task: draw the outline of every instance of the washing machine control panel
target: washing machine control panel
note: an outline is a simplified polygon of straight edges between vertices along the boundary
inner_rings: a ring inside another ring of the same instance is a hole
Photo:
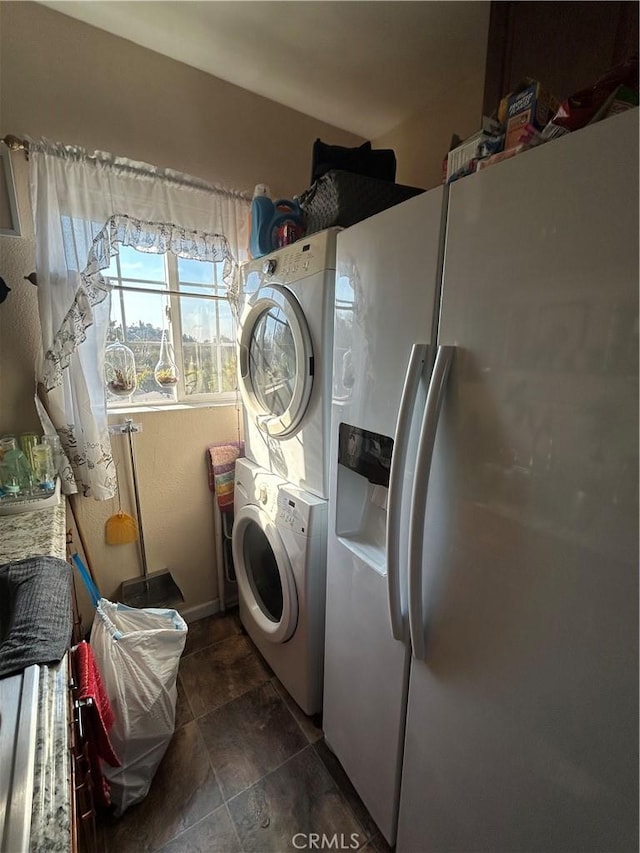
[[[279,527],[287,527],[297,533],[307,533],[307,521],[303,514],[301,513],[295,500],[283,492],[279,492],[278,497],[278,509],[277,522]]]
[[[241,458],[236,466],[236,486],[237,494],[242,496],[242,505],[252,504],[262,510],[275,525],[282,530],[289,530],[299,535],[311,538],[319,535],[326,536],[327,510],[328,502],[309,493],[292,484],[284,482],[281,478]]]
[[[281,491],[278,496],[278,507],[277,522],[279,526],[283,526],[301,534],[309,534],[307,513],[303,512],[303,507],[291,496],[285,492]]]

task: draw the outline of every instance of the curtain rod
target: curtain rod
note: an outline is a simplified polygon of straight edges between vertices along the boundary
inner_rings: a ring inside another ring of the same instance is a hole
[[[6,134],[1,140],[11,151],[24,150],[28,160],[29,148],[29,144],[28,140],[22,139],[12,134]]]
[[[150,165],[146,167],[129,162],[123,163],[114,162],[114,166],[123,171],[147,177],[156,177],[180,185],[241,199],[250,202],[250,195],[246,193],[215,186],[203,180],[179,173],[166,174],[168,170]],[[12,134],[8,134],[0,139],[11,151],[24,150],[26,159],[29,160],[30,140]],[[95,163],[99,162],[99,158],[92,155],[87,155],[87,159]],[[62,156],[53,148],[50,153],[56,156]]]

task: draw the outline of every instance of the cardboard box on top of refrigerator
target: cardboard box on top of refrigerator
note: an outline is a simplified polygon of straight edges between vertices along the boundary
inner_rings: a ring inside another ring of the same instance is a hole
[[[520,144],[522,135],[526,133],[527,125],[533,126],[537,131],[541,131],[556,112],[560,105],[557,99],[546,90],[539,82],[527,77],[515,90],[504,97],[500,104],[498,116],[500,122],[506,129],[504,149],[505,151]]]
[[[481,152],[482,147],[493,146],[494,152],[497,146],[502,147],[502,126],[494,119],[483,115],[481,129],[461,142],[457,136],[453,137],[458,140],[457,146],[451,148],[446,157],[443,182],[448,183],[452,177],[461,174],[465,174],[464,170],[480,156],[487,156]],[[470,168],[469,172],[474,170]]]

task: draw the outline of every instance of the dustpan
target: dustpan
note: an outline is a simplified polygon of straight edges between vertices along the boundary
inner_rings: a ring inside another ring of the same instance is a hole
[[[184,602],[184,597],[168,569],[152,573],[145,572],[144,577],[132,579],[122,582],[121,587],[121,601],[129,606],[139,608],[155,607],[166,608],[172,608]]]
[[[138,539],[138,525],[136,520],[130,515],[122,510],[121,497],[121,492],[118,475],[118,463],[116,463],[116,475],[118,495],[118,512],[114,515],[110,516],[105,523],[105,540],[107,544],[112,545],[128,544],[134,542]]]
[[[172,608],[184,602],[184,597],[168,568],[149,574],[146,554],[136,466],[132,434],[139,431],[140,427],[136,426],[131,419],[127,419],[119,431],[127,433],[128,437],[134,494],[138,524],[138,535],[143,573],[142,577],[127,580],[121,583],[120,601],[129,606],[139,608]]]

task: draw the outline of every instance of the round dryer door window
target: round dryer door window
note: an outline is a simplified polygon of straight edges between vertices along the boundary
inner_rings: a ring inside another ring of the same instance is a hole
[[[294,337],[281,307],[272,306],[261,314],[255,324],[249,347],[249,361],[250,383],[258,402],[264,411],[276,416],[282,416],[291,406],[297,375],[297,362]]]
[[[243,400],[250,414],[256,418],[261,428],[270,435],[283,437],[295,432],[305,414],[312,391],[314,371],[314,361],[312,343],[305,317],[294,294],[285,287],[274,285],[260,288],[252,298],[241,321],[239,340],[240,388]]]
[[[279,533],[265,512],[255,505],[247,505],[240,510],[234,521],[232,537],[233,558],[240,594],[255,626],[266,639],[278,643],[284,642],[291,637],[297,624],[298,606],[295,583],[289,558]]]

